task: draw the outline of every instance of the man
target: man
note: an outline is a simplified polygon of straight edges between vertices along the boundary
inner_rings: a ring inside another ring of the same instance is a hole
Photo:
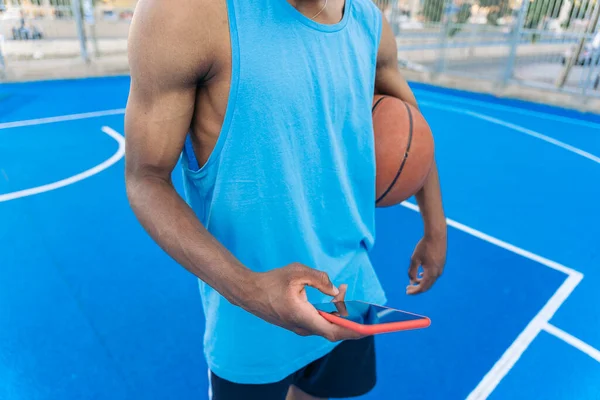
[[[130,31],[131,90],[126,115],[126,178],[129,201],[141,224],[164,250],[199,279],[206,322],[205,354],[211,373],[212,393],[215,399],[305,399],[358,396],[367,392],[376,384],[373,341],[325,321],[311,304],[344,298],[383,304],[386,298],[367,255],[374,242],[375,165],[371,111],[374,92],[398,97],[416,105],[416,100],[398,70],[395,39],[389,26],[370,0],[168,0],[140,0]],[[425,235],[415,250],[409,270],[409,295],[428,290],[443,271],[446,249],[446,228],[436,167],[417,197],[423,215]],[[181,155],[186,201],[175,192],[170,176]]]

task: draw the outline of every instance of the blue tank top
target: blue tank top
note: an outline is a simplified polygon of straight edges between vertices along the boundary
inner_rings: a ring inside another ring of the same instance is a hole
[[[207,162],[200,169],[188,139],[182,157],[186,200],[208,231],[251,270],[263,272],[297,262],[328,273],[335,285],[349,284],[347,298],[383,304],[386,300],[367,254],[374,242],[375,176],[374,140],[371,113],[378,47],[381,33],[381,13],[370,0],[346,0],[344,18],[335,25],[320,24],[304,16],[285,0],[227,0],[232,50],[232,78],[228,104],[220,136]],[[206,321],[204,345],[208,365],[215,374],[232,382],[258,384],[278,381],[331,351],[335,345],[320,337],[301,337],[264,321],[231,304],[205,283],[199,282]],[[330,298],[313,289],[308,289],[310,302],[328,302]]]

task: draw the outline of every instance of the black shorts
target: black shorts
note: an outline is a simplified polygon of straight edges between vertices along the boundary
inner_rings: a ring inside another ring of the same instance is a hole
[[[318,398],[346,398],[364,395],[374,388],[376,381],[375,347],[373,336],[354,341],[347,341],[340,344],[330,353],[299,370],[281,381],[275,383],[254,385],[250,384],[238,384],[223,379],[211,373],[212,400],[284,400],[291,385],[295,386],[308,394]]]

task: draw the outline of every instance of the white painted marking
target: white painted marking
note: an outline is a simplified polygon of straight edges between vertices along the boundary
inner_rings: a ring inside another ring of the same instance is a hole
[[[495,238],[455,221],[447,219],[448,225],[495,245],[568,275],[567,279],[535,317],[530,322],[522,332],[467,398],[466,400],[487,399],[506,375],[512,368],[543,328],[559,334],[555,335],[564,340],[597,360],[600,356],[600,352],[587,344],[549,324],[551,318],[577,286],[584,277],[581,273],[565,266]],[[432,102],[422,101],[421,104],[435,108],[461,113],[509,128],[544,141],[600,164],[600,157],[550,137],[526,128],[476,112]],[[418,212],[418,206],[405,201],[404,206]]]
[[[519,359],[525,351],[568,297],[582,280],[583,274],[576,272],[572,275],[570,275],[540,311],[531,321],[522,332],[505,352],[474,390],[468,395],[467,400],[472,400],[487,399],[490,395]]]
[[[64,179],[48,184],[28,189],[0,195],[0,203],[20,198],[34,195],[58,189],[75,183],[88,178],[101,172],[118,162],[125,155],[125,141],[124,137],[109,127],[102,127],[103,132],[118,142],[118,149],[110,158],[92,168],[68,178]]]
[[[420,104],[430,107],[455,112],[466,115],[509,128],[536,138],[559,147],[600,164],[600,157],[597,156],[573,146],[540,133],[523,127],[518,125],[514,124],[483,114],[455,107],[445,105],[433,102],[422,101]]]
[[[525,328],[466,399],[471,400],[487,399],[501,381],[512,368],[539,333],[545,328],[548,322],[581,281],[583,278],[583,274],[568,267],[520,248],[450,219],[447,219],[447,225],[485,241],[541,264],[552,269],[565,273],[568,277],[544,306]],[[413,203],[403,202],[403,206],[419,213],[419,207]]]
[[[447,224],[459,230],[492,244],[531,260],[553,269],[564,273],[568,275],[579,274],[577,271],[558,263],[533,253],[501,240],[484,233],[453,220],[447,218]],[[405,207],[418,212],[420,208],[416,205],[408,202],[404,202],[401,204]]]
[[[597,122],[587,121],[575,118],[555,115],[547,113],[529,110],[511,106],[500,105],[471,99],[466,99],[459,96],[447,95],[430,92],[425,89],[423,90],[418,89],[414,91],[421,94],[425,97],[437,98],[454,104],[458,103],[467,104],[483,107],[485,108],[511,112],[517,114],[533,116],[549,120],[589,127],[596,129],[600,129],[600,123]],[[419,101],[420,104],[424,102]]]
[[[469,115],[499,125],[504,126],[539,139],[547,142],[579,155],[600,164],[600,157],[599,157],[568,144],[532,130],[498,119],[474,112],[468,112]]]
[[[76,114],[67,115],[52,117],[19,121],[0,123],[0,130],[5,129],[30,126],[53,123],[100,117],[124,114],[126,109],[115,109],[113,110],[109,110]]]
[[[513,343],[470,395],[467,400],[483,399],[489,396],[539,333],[543,329],[580,349],[597,360],[600,352],[585,343],[547,323],[583,278],[582,273],[490,236],[453,220],[447,219],[448,225],[541,264],[569,275],[566,280],[542,309]],[[102,131],[110,136],[119,143],[119,149],[111,158],[93,168],[75,176],[47,185],[18,192],[0,195],[0,202],[41,193],[71,184],[94,175],[109,167],[121,159],[125,152],[125,140],[120,134],[108,127],[103,127]],[[491,122],[506,126],[569,150],[598,163],[600,158],[562,142],[519,126],[482,114],[436,103],[422,101],[421,104],[462,113]],[[124,109],[111,110],[5,123],[0,123],[0,129],[5,129],[113,115],[124,114]],[[433,97],[444,97],[456,102],[476,104],[484,107],[500,109],[522,114],[527,114],[554,120],[598,128],[600,124],[509,107],[461,99],[451,96],[440,96],[429,93]],[[404,201],[403,206],[418,212],[418,206]],[[209,387],[209,398],[212,398],[212,388]]]
[[[546,323],[542,328],[547,332],[566,342],[567,343],[586,354],[598,362],[600,362],[600,351],[594,348],[588,344],[575,337],[564,331],[549,323]]]

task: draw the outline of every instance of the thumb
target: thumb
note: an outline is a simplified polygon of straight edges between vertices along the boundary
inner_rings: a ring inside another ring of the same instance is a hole
[[[302,279],[304,284],[315,288],[327,295],[334,297],[339,294],[339,290],[334,286],[329,277],[327,273],[312,268],[306,267],[303,270]]]
[[[418,271],[421,264],[421,259],[420,261],[419,257],[413,256],[411,259],[410,265],[408,270],[408,274],[410,281],[411,285],[417,283],[419,278],[418,275]]]

